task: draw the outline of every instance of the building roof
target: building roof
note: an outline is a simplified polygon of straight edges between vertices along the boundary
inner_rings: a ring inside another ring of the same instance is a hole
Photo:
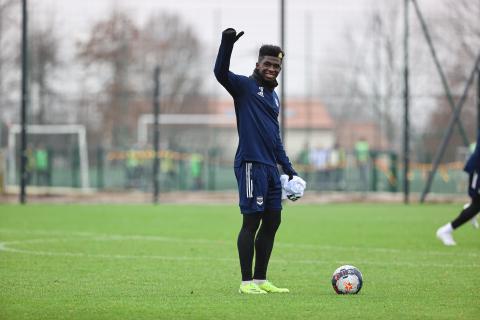
[[[314,100],[310,101],[299,99],[287,100],[286,107],[286,124],[288,129],[328,129],[330,130],[334,128],[334,123],[325,106],[321,102]],[[235,120],[235,113],[232,99],[223,99],[210,103],[210,112],[211,112],[224,118],[226,122],[223,124],[219,124],[216,126],[225,127],[231,127],[236,125]]]

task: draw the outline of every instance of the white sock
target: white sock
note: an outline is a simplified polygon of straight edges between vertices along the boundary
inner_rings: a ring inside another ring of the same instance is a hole
[[[451,223],[448,223],[446,224],[439,229],[440,232],[445,233],[452,233],[453,231],[453,229]]]
[[[242,280],[241,285],[247,285],[253,283],[253,280],[248,280],[250,281],[243,281]]]
[[[260,285],[266,282],[266,279],[253,279],[254,283],[257,283],[255,284]]]

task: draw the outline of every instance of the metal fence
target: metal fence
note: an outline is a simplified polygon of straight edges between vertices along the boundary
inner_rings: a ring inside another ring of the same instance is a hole
[[[294,163],[295,170],[307,181],[309,190],[319,191],[352,192],[402,192],[402,170],[401,163],[395,153],[384,153],[371,152],[368,163],[360,164],[353,153],[347,152],[343,161],[334,166],[330,165],[319,166],[311,163],[304,164]],[[159,150],[160,165],[159,176],[160,192],[205,190],[209,191],[236,190],[237,186],[233,170],[233,159],[222,158],[212,150],[208,150],[203,153],[193,153],[169,150]],[[111,150],[98,147],[89,149],[88,165],[89,189],[100,191],[119,191],[134,190],[142,192],[152,192],[152,179],[154,151],[149,149]],[[30,154],[28,170],[29,186],[81,188],[81,170],[77,148],[47,148],[48,164],[38,168],[35,162],[35,149]],[[442,165],[433,183],[432,192],[444,194],[461,194],[466,192],[466,176],[463,172],[463,162],[460,161]],[[412,192],[422,192],[431,168],[431,164],[412,163],[409,179]],[[10,175],[5,176],[5,186],[18,186],[19,182],[18,174],[12,180]],[[5,160],[9,157],[4,157],[6,172],[12,166]]]

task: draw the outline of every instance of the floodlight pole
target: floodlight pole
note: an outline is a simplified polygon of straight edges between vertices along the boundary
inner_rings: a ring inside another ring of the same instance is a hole
[[[313,45],[312,28],[312,23],[311,14],[308,10],[305,14],[305,60],[307,67],[305,68],[306,94],[306,113],[307,117],[305,125],[307,126],[307,137],[306,141],[308,145],[308,148],[310,148],[311,135],[312,129],[312,91],[313,93],[312,86],[312,49]]]
[[[407,204],[409,203],[409,181],[408,177],[409,169],[410,156],[409,149],[409,62],[409,46],[408,48],[409,40],[409,0],[404,0],[404,139],[403,143],[404,163],[404,203]]]
[[[477,129],[480,130],[480,66],[477,66]]]
[[[286,143],[285,138],[285,132],[286,128],[285,117],[286,103],[285,96],[286,72],[285,61],[283,61],[282,66],[282,80],[280,84],[281,92],[281,103],[280,116],[281,136],[284,147]],[[280,0],[280,29],[281,43],[281,47],[285,52],[285,0]]]
[[[22,0],[22,34],[21,39],[22,43],[21,52],[22,61],[21,72],[22,72],[21,79],[21,140],[20,163],[20,204],[26,204],[26,186],[28,181],[27,163],[28,159],[27,150],[27,136],[26,132],[27,112],[28,95],[27,80],[28,57],[27,46],[27,0]]]
[[[154,204],[158,203],[159,193],[159,180],[158,176],[159,170],[159,155],[158,157],[159,149],[159,121],[160,105],[159,101],[160,89],[160,67],[156,66],[154,70],[154,86],[153,105],[154,117],[153,140],[154,153],[153,170],[153,189],[154,193],[153,196],[153,200]]]

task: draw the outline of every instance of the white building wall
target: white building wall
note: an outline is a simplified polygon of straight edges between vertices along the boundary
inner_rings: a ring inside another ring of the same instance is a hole
[[[236,128],[225,128],[196,126],[179,128],[174,126],[164,126],[160,132],[162,147],[170,148],[167,141],[175,141],[176,146],[187,152],[200,152],[205,153],[214,148],[219,150],[221,158],[227,161],[231,159],[233,161],[238,144],[238,136]],[[307,143],[310,149],[319,148],[323,149],[332,147],[335,142],[335,138],[333,130],[324,129],[322,130],[312,130],[309,132],[304,129],[292,129],[287,132],[285,145],[287,154],[293,162],[295,161],[302,150],[306,147]]]

